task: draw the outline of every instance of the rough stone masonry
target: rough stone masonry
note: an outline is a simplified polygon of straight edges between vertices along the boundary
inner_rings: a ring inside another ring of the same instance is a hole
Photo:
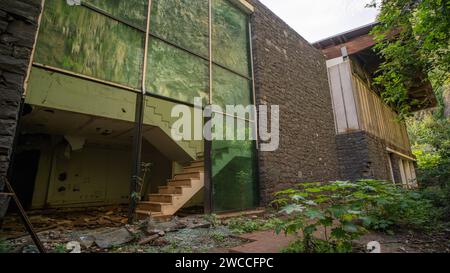
[[[280,109],[280,148],[275,152],[259,152],[259,183],[262,205],[267,204],[273,197],[273,193],[294,186],[300,182],[323,181],[330,181],[339,177],[337,160],[334,119],[328,82],[326,65],[324,56],[271,11],[257,0],[248,1],[254,5],[256,11],[251,15],[254,62],[254,72],[256,92],[256,104],[279,105]]]
[[[17,123],[21,99],[24,88],[24,82],[27,74],[38,25],[38,20],[41,10],[41,0],[1,0],[0,3],[0,176],[6,175],[9,165]],[[0,193],[4,187],[4,182],[0,181]]]

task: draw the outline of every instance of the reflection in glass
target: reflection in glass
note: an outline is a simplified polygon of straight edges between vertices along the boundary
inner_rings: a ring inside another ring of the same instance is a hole
[[[208,63],[202,59],[198,58],[193,55],[169,45],[157,39],[150,39],[149,54],[149,60],[147,72],[147,88],[149,92],[186,102],[194,103],[194,97],[208,98]]]
[[[252,100],[251,89],[250,81],[242,77],[217,66],[213,66],[213,103],[222,106],[225,112],[225,105],[240,105],[247,106],[252,104]]]
[[[142,67],[144,34],[127,26],[81,6],[69,6],[66,1],[54,0],[47,0],[42,18],[37,46],[36,45],[35,61],[44,64],[105,80],[127,85],[131,87],[139,87]]]
[[[208,56],[208,0],[153,0],[152,6],[151,25],[151,32],[169,41],[203,56]]]
[[[253,208],[258,204],[256,173],[256,165],[255,142],[249,139],[254,125],[249,122],[245,122],[244,125],[239,127],[223,125],[221,128],[213,128],[213,133],[222,132],[223,136],[219,138],[224,140],[213,140],[211,149],[212,159],[213,203],[214,211],[222,211],[241,210]],[[225,140],[227,135],[246,135],[246,140]],[[213,118],[217,118],[221,114],[214,114]],[[224,121],[228,118],[222,117]]]
[[[245,75],[249,75],[249,65],[248,46],[249,42],[248,37],[248,16],[229,2],[230,1],[223,0],[213,0],[213,32],[212,36],[213,52],[213,60],[218,63],[237,72]]]
[[[134,25],[145,29],[146,23],[147,12],[148,0],[125,0],[127,1],[119,0],[83,0],[83,2],[91,5],[105,12],[123,20],[129,23]]]

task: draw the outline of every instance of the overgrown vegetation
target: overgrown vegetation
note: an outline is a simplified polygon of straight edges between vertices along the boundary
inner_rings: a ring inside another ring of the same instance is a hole
[[[395,108],[402,118],[411,114],[411,108],[421,102],[409,100],[408,91],[421,85],[420,79],[424,80],[430,79],[435,89],[448,83],[450,78],[450,22],[450,2],[445,0],[424,0],[420,1],[412,0],[373,0],[369,6],[380,8],[380,13],[376,20],[380,23],[371,31],[377,42],[374,49],[382,56],[384,61],[381,65],[374,83],[381,87],[381,94],[385,101]]]
[[[418,173],[418,179],[424,194],[431,198],[436,206],[444,208],[447,221],[450,216],[450,120],[444,117],[442,107],[440,107],[432,113],[425,113],[417,114],[408,120],[408,129],[412,145],[412,150],[417,159]],[[442,97],[437,99],[442,103]]]
[[[445,0],[372,0],[370,6],[380,8],[380,13],[376,20],[380,23],[371,31],[377,42],[375,49],[384,60],[375,78],[375,85],[379,87],[382,98],[399,113],[400,118],[407,118],[408,129],[414,155],[417,157],[418,179],[421,189],[421,194],[433,202],[433,205],[444,210],[443,216],[449,220],[450,214],[450,119],[444,115],[444,92],[450,92],[450,2]],[[414,113],[410,112],[414,107],[420,105],[420,101],[412,101],[409,97],[408,92],[422,85],[428,79],[432,85],[438,104],[435,109]]]
[[[0,253],[7,253],[11,252],[12,248],[12,246],[7,241],[0,239]]]
[[[356,182],[342,181],[327,183],[307,183],[299,184],[298,188],[285,190],[277,193],[273,204],[280,208],[280,211],[290,216],[276,227],[277,234],[283,231],[287,234],[300,233],[302,239],[293,243],[284,251],[306,253],[352,252],[352,242],[369,229],[389,230],[397,226],[421,229],[436,226],[439,213],[433,206],[430,200],[426,199],[420,192],[408,191],[399,188],[390,182],[373,180],[361,180]]]
[[[242,217],[237,218],[233,218],[229,220],[228,224],[228,228],[234,233],[238,234],[251,233],[251,232],[269,230],[273,229],[283,221],[278,218],[274,217],[270,217],[266,219],[261,218],[257,218],[253,219]]]

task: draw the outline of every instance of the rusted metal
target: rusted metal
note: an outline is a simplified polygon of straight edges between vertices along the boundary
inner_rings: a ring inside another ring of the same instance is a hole
[[[141,176],[141,166],[142,146],[143,130],[146,89],[147,65],[149,40],[151,8],[152,8],[152,0],[148,0],[147,15],[146,32],[144,52],[141,91],[137,96],[136,103],[135,131],[133,141],[133,148],[132,155],[133,153],[132,166],[132,173],[130,189],[130,201],[128,213],[128,223],[132,224],[134,222],[136,207],[137,209],[137,199],[140,198],[135,195],[139,193],[140,184],[143,183]]]
[[[19,211],[19,214],[24,225],[27,231],[30,235],[33,241],[40,253],[46,253],[46,251],[43,245],[33,227],[20,201],[14,191],[11,185],[6,177],[2,177],[5,183],[6,187],[6,188],[14,201]]]

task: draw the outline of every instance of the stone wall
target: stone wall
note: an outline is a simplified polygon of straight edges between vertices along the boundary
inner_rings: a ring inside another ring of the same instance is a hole
[[[24,82],[27,72],[37,29],[38,18],[41,10],[41,0],[1,0],[0,3],[0,175],[5,175],[7,171],[11,154],[16,127],[21,98],[23,91]],[[0,191],[3,190],[3,182],[0,182]]]
[[[252,35],[256,89],[256,104],[280,105],[280,148],[274,152],[259,152],[259,179],[262,204],[266,204],[272,197],[274,192],[293,186],[300,182],[315,181],[327,181],[339,178],[336,158],[335,131],[325,60],[321,53],[317,50],[266,7],[258,1],[249,1],[255,6],[255,12],[251,18],[253,31]]]
[[[386,149],[386,144],[380,139],[363,131],[359,131],[343,134],[336,135],[337,151],[338,159],[339,163],[340,179],[345,180],[368,179],[376,179],[389,180],[391,176],[389,165],[389,154]]]

